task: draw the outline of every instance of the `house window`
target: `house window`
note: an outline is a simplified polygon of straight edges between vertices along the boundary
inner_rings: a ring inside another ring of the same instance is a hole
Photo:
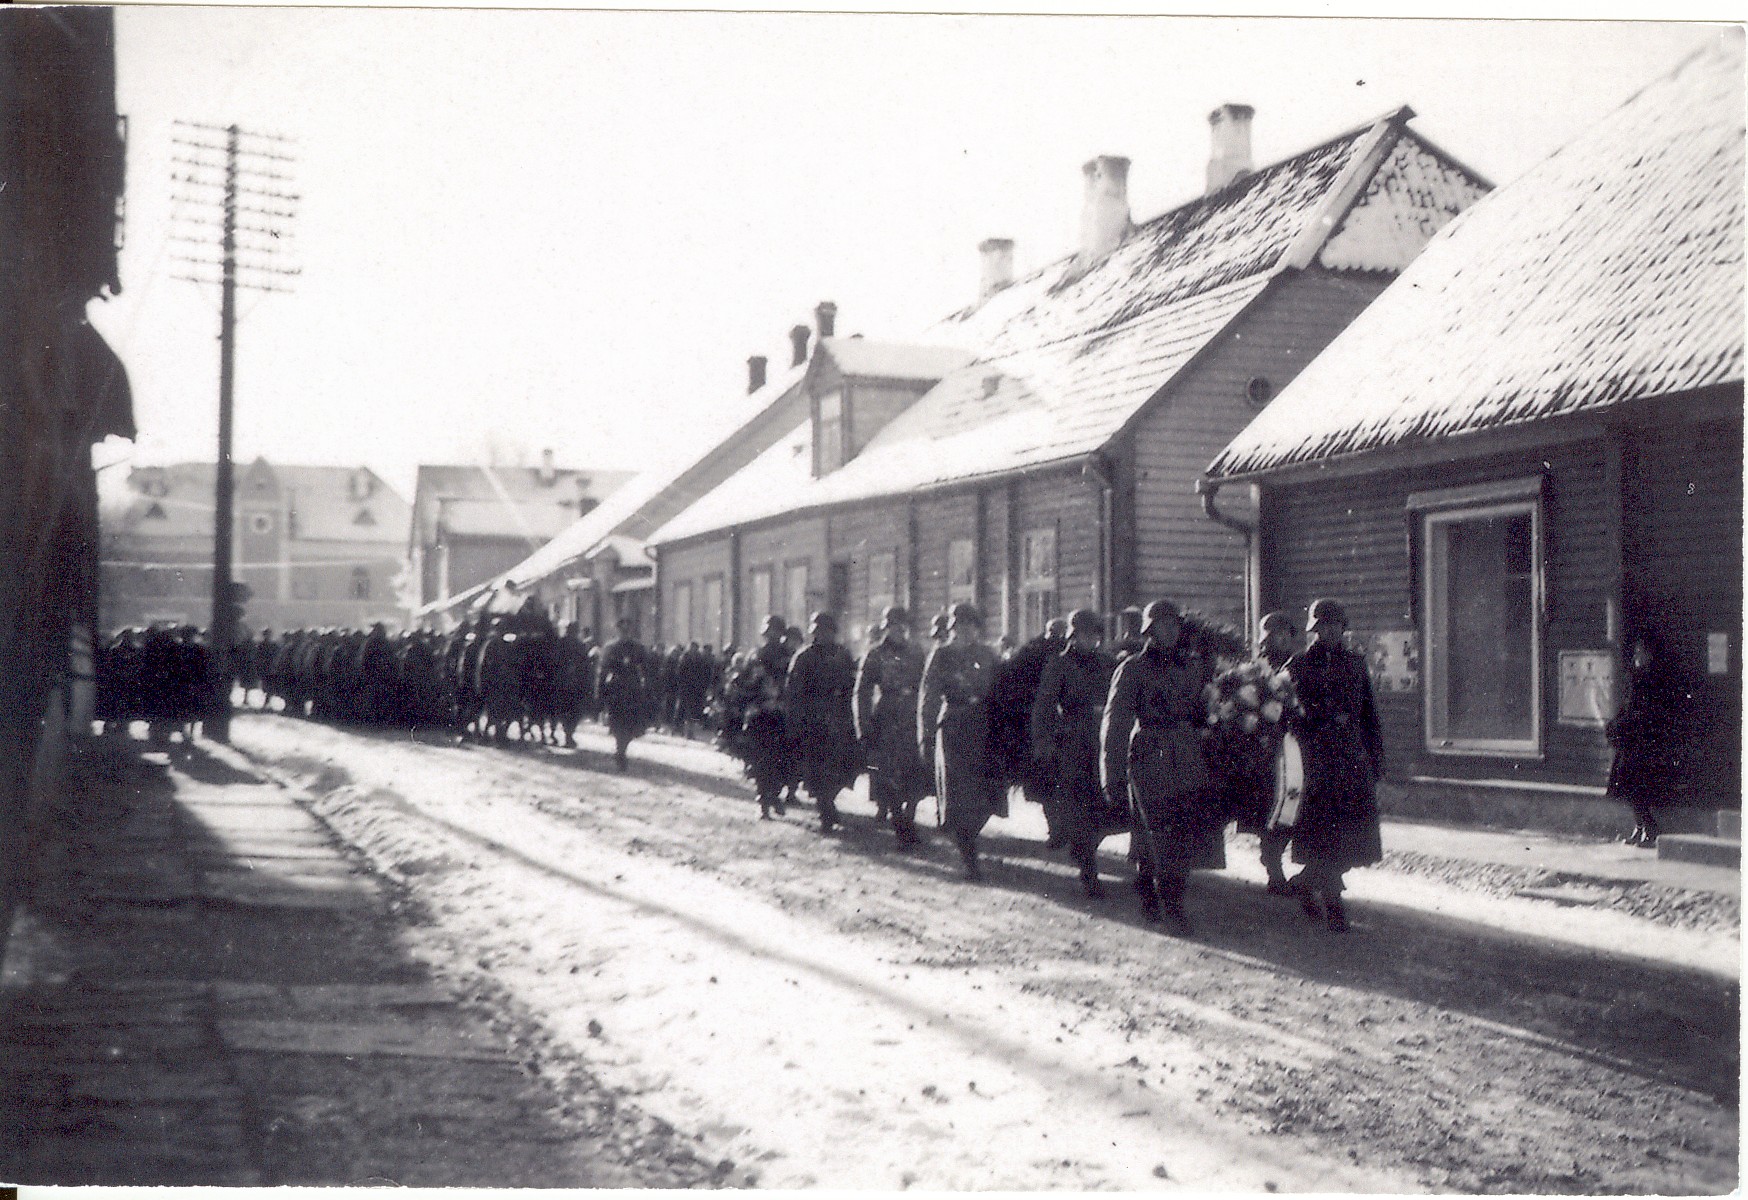
[[[351,572],[349,592],[350,597],[355,600],[369,600],[371,596],[371,580],[367,568],[361,567],[354,567]]]
[[[948,544],[948,604],[960,602],[975,603],[977,592],[976,569],[976,547],[973,539],[955,539]]]
[[[768,566],[752,569],[749,576],[750,611],[754,627],[753,632],[756,637],[763,627],[764,623],[769,616],[776,615],[773,605],[773,569]]]
[[[1057,570],[1056,529],[1050,528],[1029,531],[1024,534],[1022,545],[1022,626],[1020,632],[1021,638],[1030,638],[1041,634],[1048,621],[1057,615]]]
[[[833,392],[819,398],[816,445],[816,475],[823,475],[843,465],[844,435],[843,405],[841,392]]]
[[[1535,754],[1539,752],[1541,715],[1540,610],[1542,562],[1539,484],[1538,480],[1443,493],[1445,498],[1473,500],[1421,514],[1424,590],[1426,731],[1428,748],[1435,753]],[[1424,507],[1436,494],[1411,499],[1411,507]],[[1529,487],[1537,488],[1535,495],[1520,497]]]
[[[892,552],[881,552],[871,556],[869,560],[867,607],[867,621],[872,624],[879,622],[885,609],[896,603],[897,594],[896,565],[896,554]]]
[[[692,585],[688,582],[674,585],[672,596],[672,616],[670,627],[673,643],[687,644],[694,639],[692,616]]]
[[[724,582],[720,575],[705,579],[703,585],[703,606],[700,639],[707,640],[712,646],[721,646],[725,640],[723,630]]]
[[[806,628],[808,617],[808,563],[802,562],[787,565],[785,575],[785,617],[791,625]]]

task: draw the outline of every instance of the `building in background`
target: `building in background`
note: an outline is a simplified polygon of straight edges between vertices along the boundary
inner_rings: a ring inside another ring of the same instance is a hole
[[[1624,653],[1639,632],[1657,633],[1692,698],[1691,726],[1667,731],[1677,749],[1666,798],[1694,808],[1739,809],[1743,622],[1744,98],[1741,32],[1726,30],[1719,45],[1693,58],[1456,222],[1210,465],[1208,487],[1261,489],[1260,528],[1252,544],[1264,606],[1301,608],[1323,594],[1345,600],[1355,640],[1370,653],[1397,807],[1449,817],[1480,815],[1574,831],[1607,829],[1623,819],[1620,805],[1602,802],[1611,760],[1603,726],[1619,705]]]
[[[981,244],[981,286],[975,302],[908,343],[840,336],[824,321],[791,421],[766,449],[647,538],[658,554],[659,641],[753,644],[768,613],[801,625],[815,608],[838,612],[847,642],[858,649],[886,603],[903,603],[922,619],[958,600],[975,601],[987,614],[987,634],[1031,638],[1051,619],[1083,605],[1108,614],[1164,595],[1231,623],[1245,622],[1250,593],[1243,535],[1206,519],[1193,485],[1206,463],[1415,257],[1435,233],[1486,192],[1489,184],[1410,128],[1405,108],[1271,165],[1252,167],[1249,107],[1227,104],[1214,113],[1205,193],[1138,225],[1130,219],[1126,158],[1098,157],[1083,168],[1081,231],[1076,251],[1023,278],[1014,278],[1012,242],[993,238]]]
[[[113,11],[99,7],[6,8],[0,19],[0,244],[0,517],[0,954],[40,839],[39,818],[57,789],[66,736],[89,729],[92,630],[96,622],[98,522],[92,446],[109,435],[134,436],[131,397],[124,368],[86,318],[90,301],[120,292],[117,255],[121,239],[126,129],[116,110]]]
[[[410,508],[406,501],[368,467],[276,465],[260,458],[235,470],[233,577],[249,589],[242,624],[250,631],[337,626],[360,628],[379,622],[398,625],[403,621]],[[103,629],[165,622],[203,626],[209,621],[213,530],[214,466],[209,462],[135,468],[130,474],[128,503],[106,526],[103,541]]]
[[[538,467],[504,466],[420,465],[417,472],[408,550],[417,584],[416,608],[444,601],[489,580],[523,560],[593,509],[632,476],[630,472],[569,469],[555,466],[549,449]]]

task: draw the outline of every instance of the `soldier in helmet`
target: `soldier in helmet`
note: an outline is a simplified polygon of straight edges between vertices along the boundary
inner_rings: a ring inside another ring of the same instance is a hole
[[[1031,713],[1030,732],[1033,759],[1043,765],[1051,793],[1045,806],[1079,870],[1083,890],[1092,898],[1103,898],[1096,862],[1098,845],[1105,837],[1131,830],[1128,804],[1108,804],[1099,782],[1099,727],[1116,660],[1101,648],[1104,621],[1096,612],[1082,608],[1070,615],[1067,643],[1046,661]]]
[[[648,652],[633,636],[635,625],[631,618],[622,616],[617,623],[618,637],[602,649],[599,676],[599,692],[609,728],[615,742],[615,766],[622,772],[628,767],[628,745],[646,730],[650,721],[653,698],[652,672]]]
[[[990,749],[988,702],[999,660],[994,648],[982,641],[983,617],[975,605],[958,601],[949,611],[949,640],[930,654],[921,681],[918,717],[918,747],[936,779],[936,792],[943,807],[943,823],[953,834],[968,880],[979,880],[978,837],[989,819],[1005,807],[1005,786]]]
[[[841,791],[852,785],[860,770],[852,703],[856,677],[856,661],[837,640],[838,624],[834,613],[816,612],[810,621],[810,639],[791,662],[784,698],[784,713],[789,736],[798,754],[797,770],[818,810],[822,832],[828,832],[841,823],[835,799]]]
[[[1180,611],[1168,600],[1148,604],[1140,631],[1142,646],[1117,666],[1101,723],[1101,783],[1113,808],[1127,798],[1134,817],[1138,859],[1137,889],[1145,919],[1164,922],[1176,935],[1188,936],[1190,925],[1183,906],[1188,871],[1224,868],[1224,822],[1215,824],[1211,776],[1203,754],[1199,731],[1206,721],[1205,690],[1212,676],[1212,664],[1193,641],[1186,640]]]
[[[870,796],[881,819],[890,819],[899,845],[906,848],[916,843],[915,814],[919,802],[930,790],[930,778],[918,749],[914,726],[925,659],[924,652],[911,641],[909,612],[901,606],[890,606],[884,611],[878,633],[859,665],[855,696],[856,731],[868,769]]]

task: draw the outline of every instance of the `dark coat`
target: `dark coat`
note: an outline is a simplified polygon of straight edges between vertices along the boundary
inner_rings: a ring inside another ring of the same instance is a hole
[[[1144,649],[1127,657],[1116,668],[1101,727],[1102,781],[1108,800],[1113,806],[1127,795],[1135,819],[1142,862],[1171,872],[1224,868],[1224,816],[1214,801],[1212,781],[1203,753],[1200,735],[1206,720],[1205,689],[1211,677],[1211,664],[1201,655],[1181,646],[1166,652],[1150,641]]]
[[[871,793],[877,804],[913,804],[930,792],[932,781],[918,748],[916,718],[925,655],[920,646],[887,638],[876,643],[865,654],[858,668],[855,692],[856,730],[869,772]]]
[[[1365,658],[1338,645],[1318,641],[1288,662],[1301,710],[1293,725],[1300,744],[1304,774],[1304,795],[1293,837],[1294,861],[1331,866],[1338,870],[1373,864],[1382,858],[1380,820],[1374,791],[1384,763],[1382,734]]]
[[[1034,703],[1048,663],[1059,656],[1065,644],[1063,640],[1039,636],[1028,641],[998,667],[990,698],[991,745],[995,760],[1006,779],[1040,790],[1047,790],[1052,783],[1050,767],[1032,755],[1030,731]]]
[[[798,756],[797,770],[811,797],[831,799],[853,783],[860,769],[852,702],[856,677],[856,663],[848,650],[836,642],[814,641],[803,647],[792,660],[784,693],[784,714],[788,734]]]
[[[602,649],[599,668],[599,694],[609,727],[615,737],[635,738],[644,732],[651,718],[654,699],[648,650],[633,639],[621,637]]]
[[[920,691],[917,729],[919,748],[935,776],[936,793],[942,804],[944,825],[958,834],[977,835],[992,815],[1006,815],[1006,786],[989,748],[988,700],[999,662],[995,649],[976,642],[962,645],[948,643],[932,651],[925,666]]]
[[[1095,838],[1130,830],[1129,804],[1108,805],[1100,780],[1100,725],[1116,663],[1113,657],[1098,649],[1081,649],[1070,645],[1047,660],[1030,714],[1030,756],[1041,765],[1055,801],[1074,827]]]
[[[1607,785],[1607,794],[1627,802],[1665,801],[1681,770],[1682,750],[1690,732],[1692,703],[1689,691],[1660,658],[1629,672],[1625,704],[1605,728],[1608,739],[1615,750]]]

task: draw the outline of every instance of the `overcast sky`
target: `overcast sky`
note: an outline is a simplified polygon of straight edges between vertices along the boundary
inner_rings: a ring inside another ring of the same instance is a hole
[[[787,330],[824,298],[839,304],[839,332],[902,339],[974,297],[981,238],[1012,236],[1022,273],[1072,250],[1084,160],[1101,152],[1131,156],[1131,208],[1139,221],[1198,194],[1208,151],[1207,112],[1226,101],[1254,104],[1257,163],[1289,155],[1406,103],[1419,114],[1414,127],[1497,183],[1509,181],[1703,42],[1705,26],[1510,22],[190,8],[125,7],[118,15],[119,104],[130,126],[124,294],[90,310],[129,367],[141,438],[101,453],[144,463],[213,457],[216,424],[217,290],[177,281],[170,234],[172,119],[233,123],[294,138],[300,207],[292,250],[302,271],[293,295],[245,296],[237,350],[237,457],[372,465],[409,494],[414,464],[552,447],[563,466],[636,468],[743,390],[749,353],[787,363]]]

